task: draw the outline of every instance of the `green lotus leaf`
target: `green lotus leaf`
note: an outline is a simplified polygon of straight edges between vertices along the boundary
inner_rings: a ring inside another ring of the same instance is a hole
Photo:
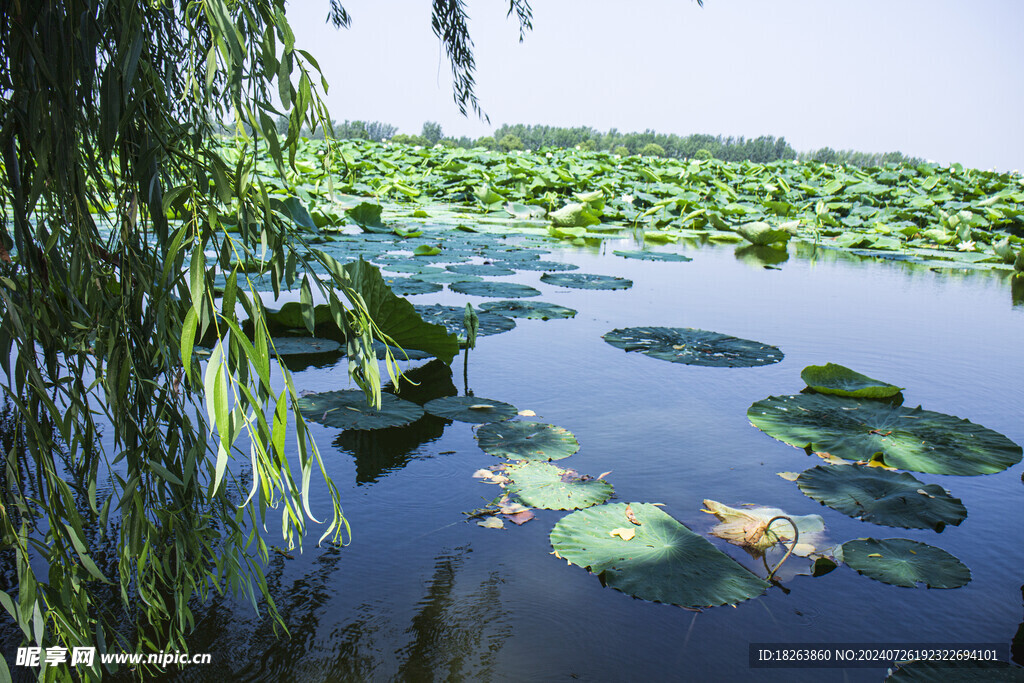
[[[474,423],[482,423],[497,422],[509,419],[517,415],[517,409],[512,405],[502,402],[474,396],[448,396],[429,401],[423,407],[425,411],[433,415],[453,420]]]
[[[636,327],[616,329],[602,336],[611,345],[629,352],[639,352],[654,358],[682,364],[721,367],[751,367],[768,365],[781,361],[785,355],[776,347],[719,333],[690,328]]]
[[[889,398],[899,393],[904,388],[882,382],[866,376],[838,364],[828,363],[823,366],[807,366],[801,373],[801,378],[810,388],[819,393],[850,397],[873,398]]]
[[[364,230],[375,231],[387,230],[381,220],[382,207],[380,205],[367,202],[362,202],[356,206],[345,211],[350,219],[361,226]]]
[[[578,265],[554,261],[540,260],[519,260],[517,261],[503,260],[501,261],[495,261],[495,264],[506,265],[517,270],[556,272],[578,270]]]
[[[632,281],[624,278],[593,274],[569,273],[546,273],[539,278],[543,282],[554,285],[580,289],[604,289],[611,290],[632,288]]]
[[[439,267],[415,263],[393,263],[389,261],[381,264],[381,269],[389,272],[408,273],[420,275],[446,273],[445,269]]]
[[[422,244],[415,247],[413,251],[414,256],[418,257],[425,256],[433,256],[441,254],[442,250],[439,247],[427,244]]]
[[[463,282],[479,282],[483,281],[483,277],[470,275],[446,272],[440,273],[425,273],[412,275],[412,279],[441,284],[447,284]]]
[[[863,538],[844,543],[841,547],[841,554],[844,562],[859,573],[873,579],[892,585],[912,588],[921,582],[930,588],[945,589],[957,588],[967,584],[971,579],[971,571],[954,556],[942,549],[908,539],[885,539]]]
[[[557,460],[568,457],[578,451],[579,444],[574,435],[564,428],[548,424],[526,421],[498,422],[486,425],[478,430],[476,435],[480,448],[491,455],[512,460],[531,460],[540,461]]]
[[[745,239],[755,245],[762,246],[787,241],[792,237],[792,233],[786,229],[773,227],[767,223],[761,222],[751,222],[736,227],[736,232]]]
[[[550,540],[557,556],[601,576],[605,584],[637,598],[694,608],[738,603],[762,594],[769,585],[656,506],[643,503],[632,503],[628,505],[639,525],[633,525],[626,516],[627,504],[617,503],[593,507],[570,514],[558,521],[550,533]],[[626,528],[636,533],[628,541],[613,533]]]
[[[684,255],[670,252],[632,251],[625,251],[615,250],[613,253],[618,256],[630,259],[636,259],[654,261],[673,261],[686,262],[694,260]]]
[[[857,465],[835,465],[831,466],[817,466],[801,473],[797,480],[798,486],[805,495],[846,515],[879,525],[908,528],[931,529],[941,532],[946,525],[959,525],[968,514],[960,499],[951,497],[941,486],[923,483],[908,473],[890,471],[879,468]]]
[[[379,408],[373,408],[367,403],[365,395],[362,390],[342,390],[325,392],[299,397],[298,405],[303,415],[309,419],[331,427],[363,430],[402,426],[412,423],[424,415],[424,411],[420,406],[387,393],[381,393],[381,404]]]
[[[278,309],[266,308],[266,320],[282,327],[292,329],[300,329],[305,327],[302,312],[302,305],[298,302],[287,302]],[[319,304],[314,307],[315,324],[320,325],[328,322],[332,319],[330,308],[327,304]]]
[[[503,474],[511,480],[506,486],[506,490],[525,506],[539,509],[566,510],[587,508],[604,502],[613,494],[613,486],[605,481],[586,476],[581,476],[573,470],[562,469],[550,463],[544,462],[522,462],[517,464],[504,466]]]
[[[884,464],[894,468],[927,473],[971,476],[999,472],[1021,461],[1022,448],[1001,434],[956,416],[869,400],[817,394],[804,394],[792,396],[773,396],[754,403],[746,413],[752,424],[776,439],[797,447],[854,461],[868,461],[880,453]]]
[[[442,285],[435,283],[406,277],[394,276],[384,277],[385,283],[389,286],[394,293],[399,296],[409,296],[413,295],[434,293],[443,289]]]
[[[464,343],[466,339],[464,324],[465,314],[465,307],[436,305],[416,305],[416,309],[423,319],[436,324],[442,325],[453,334],[457,335],[460,343]],[[486,336],[506,332],[516,327],[515,320],[493,312],[485,311],[477,312],[479,325],[476,336]]]
[[[465,275],[486,276],[506,276],[516,274],[513,269],[502,267],[501,265],[492,263],[486,263],[484,264],[462,264],[450,265],[445,268],[451,272]]]
[[[341,344],[335,340],[312,337],[276,337],[272,338],[273,347],[280,356],[297,355],[303,355],[337,353],[342,354],[344,350]]]
[[[570,227],[585,227],[591,225],[595,225],[600,223],[599,214],[593,209],[587,205],[576,203],[570,203],[562,208],[549,214],[554,226],[563,228]]]
[[[381,276],[378,268],[361,259],[343,266],[329,258],[328,263],[335,276],[345,283],[361,297],[367,312],[379,330],[396,345],[406,349],[415,349],[429,353],[449,364],[458,350],[458,338],[443,327],[424,320],[408,300],[396,296]]]
[[[480,305],[481,309],[504,316],[519,318],[548,320],[549,319],[564,319],[573,317],[578,313],[574,309],[546,302],[531,300],[525,300],[519,301],[508,300],[493,302],[485,302]]]
[[[539,296],[541,291],[527,285],[516,283],[483,281],[485,282],[463,282],[450,284],[448,288],[453,291],[468,295],[501,298],[521,298]]]

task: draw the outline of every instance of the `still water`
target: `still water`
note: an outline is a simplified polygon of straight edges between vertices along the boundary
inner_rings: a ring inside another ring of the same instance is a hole
[[[999,277],[911,270],[907,266],[790,246],[791,258],[774,269],[735,256],[733,246],[669,247],[693,257],[693,262],[649,262],[617,258],[611,250],[637,247],[612,241],[598,249],[551,246],[544,258],[579,264],[581,272],[628,277],[635,285],[626,291],[585,291],[542,284],[536,271],[499,279],[533,285],[544,300],[579,310],[574,320],[520,320],[511,332],[480,338],[469,359],[468,386],[477,396],[511,403],[577,435],[580,452],[559,464],[593,475],[608,471],[617,501],[654,502],[694,531],[706,535],[714,519],[701,511],[703,499],[773,506],[797,515],[821,514],[833,544],[864,536],[914,539],[944,548],[970,566],[972,582],[954,591],[900,588],[874,581],[843,565],[824,577],[796,576],[747,603],[697,612],[631,598],[552,555],[547,533],[564,512],[542,511],[523,527],[485,530],[462,514],[488,503],[498,491],[470,477],[474,471],[500,462],[476,446],[473,424],[441,421],[374,442],[312,423],[353,530],[352,543],[340,549],[315,547],[315,534],[302,554],[272,554],[268,576],[291,637],[275,637],[271,621],[244,604],[225,601],[213,606],[199,625],[192,650],[213,653],[213,665],[185,670],[180,680],[349,681],[405,680],[540,681],[725,680],[882,680],[886,669],[750,669],[749,642],[1007,643],[1024,617],[1020,591],[1024,578],[1024,493],[1020,464],[1000,474],[977,477],[915,475],[949,489],[969,510],[966,521],[941,533],[874,526],[821,506],[775,473],[811,468],[821,460],[773,439],[748,424],[745,411],[755,400],[802,390],[800,371],[808,365],[834,362],[905,388],[905,404],[968,418],[1024,444],[1024,307],[1011,306],[1010,286]],[[786,358],[773,366],[734,369],[677,365],[622,351],[603,342],[601,334],[626,326],[696,327],[779,346]],[[349,388],[345,362],[295,373],[299,390],[320,391]],[[415,303],[478,304],[487,300],[446,291],[409,297]],[[742,550],[712,537],[718,548],[763,575],[763,569]],[[462,358],[457,358],[453,381],[462,394]]]

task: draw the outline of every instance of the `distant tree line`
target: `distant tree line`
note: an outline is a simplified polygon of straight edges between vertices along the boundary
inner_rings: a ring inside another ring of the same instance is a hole
[[[438,145],[467,148],[479,147],[503,151],[579,148],[590,151],[603,151],[624,156],[636,154],[685,159],[704,159],[713,158],[725,161],[751,161],[759,163],[790,159],[864,167],[879,166],[888,163],[919,164],[924,160],[907,156],[900,152],[870,153],[851,150],[835,150],[829,147],[797,153],[783,137],[765,136],[754,138],[702,134],[680,135],[658,133],[652,130],[624,133],[613,128],[604,133],[590,127],[562,127],[542,125],[504,124],[491,135],[478,138],[445,136],[439,123],[429,121],[424,123],[420,133],[416,135],[397,133],[397,126],[377,121],[350,121],[338,122],[331,120],[335,138],[393,142],[428,147]],[[325,131],[320,128],[314,130],[303,129],[303,135],[312,139],[323,139]],[[279,124],[281,134],[287,133],[287,121],[281,120]]]

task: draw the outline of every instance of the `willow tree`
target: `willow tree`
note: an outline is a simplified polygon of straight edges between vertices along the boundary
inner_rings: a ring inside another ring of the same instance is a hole
[[[0,0],[0,90],[3,216],[0,222],[0,365],[6,375],[5,396],[13,407],[17,446],[3,454],[0,563],[16,567],[16,586],[0,593],[0,601],[31,644],[43,647],[97,646],[101,651],[187,650],[195,609],[215,591],[243,591],[256,606],[263,598],[276,617],[262,569],[269,549],[257,529],[278,512],[285,545],[300,545],[311,521],[321,523],[320,541],[344,542],[348,530],[338,497],[297,407],[297,394],[286,369],[277,363],[263,305],[237,264],[257,255],[268,263],[275,292],[299,284],[306,319],[312,321],[313,292],[319,289],[346,338],[350,373],[372,401],[379,401],[382,380],[371,342],[386,335],[371,320],[352,273],[327,256],[316,256],[331,278],[311,278],[305,243],[288,207],[255,171],[259,154],[269,154],[282,177],[292,171],[302,126],[324,126],[330,120],[321,98],[327,88],[314,57],[297,46],[281,0]],[[480,111],[473,90],[474,65],[464,0],[433,0],[433,25],[452,62],[455,98],[461,110]],[[326,481],[331,505],[324,521],[313,517],[309,492],[316,469]],[[220,154],[216,129],[226,124],[237,135],[231,157]],[[524,0],[510,0],[522,32],[530,27],[530,7]],[[196,339],[211,339],[213,352],[204,365],[194,358]],[[343,7],[332,0],[328,18],[341,28],[350,21]],[[216,275],[226,277],[223,295],[213,294]],[[322,160],[329,173],[334,160],[328,144]],[[283,114],[288,131],[279,135],[274,121]],[[88,675],[102,676],[98,658]]]

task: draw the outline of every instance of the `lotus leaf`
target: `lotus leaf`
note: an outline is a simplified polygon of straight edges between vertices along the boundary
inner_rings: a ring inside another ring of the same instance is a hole
[[[356,223],[366,230],[373,231],[380,231],[386,229],[381,221],[382,206],[367,202],[363,202],[352,208],[346,210],[346,214]]]
[[[466,338],[464,325],[465,313],[465,307],[449,306],[436,304],[431,306],[421,305],[416,306],[417,312],[427,321],[442,325],[452,333],[458,336],[460,343],[464,343]],[[489,311],[481,311],[477,313],[479,325],[476,336],[485,336],[502,333],[515,328],[517,323],[512,319]]]
[[[395,295],[385,282],[376,267],[362,260],[342,265],[327,256],[329,266],[336,277],[347,284],[361,297],[366,310],[378,329],[396,345],[406,349],[418,349],[449,363],[458,351],[458,339],[443,327],[424,320],[410,302]]]
[[[783,228],[776,228],[764,222],[752,222],[741,225],[736,228],[736,232],[745,239],[755,245],[762,246],[787,241],[793,236],[793,233]]]
[[[684,255],[670,252],[632,251],[623,251],[617,250],[612,253],[618,256],[630,259],[635,259],[655,261],[673,261],[686,262],[694,260]]]
[[[474,396],[451,396],[431,400],[422,406],[427,413],[452,420],[475,423],[485,423],[502,421],[516,416],[518,409],[507,403]]]
[[[536,460],[541,461],[556,460],[568,457],[578,451],[579,444],[574,435],[564,428],[553,425],[526,421],[498,422],[483,426],[477,432],[477,437],[480,447],[488,454],[513,460]]]
[[[942,549],[908,539],[883,539],[865,538],[846,542],[841,547],[842,560],[859,573],[873,579],[892,585],[913,588],[920,582],[931,588],[957,588],[967,584],[971,579],[971,571],[955,557]]]
[[[711,529],[712,534],[733,544],[746,549],[757,556],[781,542],[788,546],[795,540],[794,554],[805,557],[816,551],[824,536],[824,522],[820,515],[792,515],[780,509],[765,507],[733,508],[712,500],[704,500],[705,511],[716,516],[721,522]],[[796,526],[796,530],[787,520],[791,520]],[[778,517],[788,518],[771,521]]]
[[[779,362],[785,355],[776,347],[719,333],[690,328],[636,327],[616,329],[604,335],[603,339],[611,345],[629,352],[640,352],[651,357],[672,362],[694,365],[721,367],[751,367],[767,365]]]
[[[492,263],[486,263],[484,264],[459,264],[446,266],[447,270],[457,274],[481,276],[503,276],[514,275],[515,271],[509,268],[502,267],[501,265]]]
[[[752,424],[776,439],[797,447],[856,461],[867,461],[879,453],[885,465],[895,468],[934,474],[977,475],[999,472],[1021,461],[1022,448],[1003,435],[964,419],[945,414],[870,400],[815,394],[790,396],[773,396],[755,403],[746,412]]]
[[[591,225],[595,225],[600,223],[599,214],[593,209],[587,205],[576,203],[570,203],[562,208],[549,214],[554,226],[565,228],[566,227],[585,227]]]
[[[268,321],[281,327],[292,329],[300,329],[305,327],[302,312],[302,304],[293,301],[283,304],[280,309],[266,309],[266,317]],[[331,320],[330,307],[324,303],[314,307],[314,318],[317,325],[323,324]]]
[[[511,481],[506,486],[506,490],[526,506],[541,509],[564,510],[585,508],[605,502],[613,493],[613,486],[605,481],[586,476],[581,476],[573,470],[565,470],[546,462],[522,462],[517,464],[505,466],[504,473]]]
[[[463,282],[450,284],[448,288],[453,291],[468,295],[501,298],[521,298],[539,296],[541,291],[527,285],[507,282],[488,282]]]
[[[445,269],[435,266],[426,265],[415,263],[394,263],[389,261],[385,261],[380,268],[389,272],[409,273],[422,275],[429,274],[438,274],[446,272]]]
[[[578,312],[574,309],[550,303],[533,300],[515,301],[509,301],[485,302],[480,305],[481,309],[504,316],[519,318],[548,320],[549,319],[562,319],[574,317]]]
[[[445,284],[464,282],[480,282],[484,279],[479,276],[460,274],[449,272],[443,272],[441,273],[426,273],[413,275],[411,279],[420,280],[426,282]]]
[[[433,293],[442,290],[443,286],[439,284],[411,278],[407,277],[387,277],[383,279],[397,296],[408,296],[412,295]]]
[[[280,356],[298,355],[321,354],[335,353],[339,355],[343,353],[342,345],[335,340],[312,337],[275,337],[272,339],[273,347]]]
[[[545,260],[528,261],[522,260],[513,262],[506,260],[504,261],[495,261],[496,264],[506,265],[517,270],[556,272],[577,270],[578,266],[574,264]]]
[[[580,289],[606,289],[610,290],[631,288],[633,284],[631,280],[623,278],[611,276],[592,274],[564,273],[546,273],[539,278],[543,282],[554,285]]]
[[[838,364],[828,363],[823,366],[807,366],[801,373],[801,378],[810,388],[819,393],[851,397],[872,398],[888,398],[894,396],[900,392],[902,388],[873,379]]]
[[[387,393],[381,394],[381,404],[379,408],[373,408],[367,402],[364,393],[360,390],[344,390],[319,393],[300,397],[298,403],[301,413],[312,421],[319,422],[330,427],[363,430],[402,426],[412,423],[423,416],[424,411],[420,406]]]
[[[846,515],[879,525],[908,528],[931,529],[941,532],[946,525],[959,525],[968,514],[960,499],[952,498],[941,486],[923,483],[908,473],[900,473],[872,467],[856,465],[817,466],[801,473],[796,483],[806,495]]]
[[[612,533],[615,529],[629,528],[631,524],[626,517],[627,503],[616,503],[589,508],[568,515],[557,522],[550,534],[550,541],[558,556],[601,576],[605,584],[637,598],[694,608],[738,603],[760,595],[770,586],[656,506],[643,503],[628,504],[640,525],[632,525],[635,535],[628,541]]]

